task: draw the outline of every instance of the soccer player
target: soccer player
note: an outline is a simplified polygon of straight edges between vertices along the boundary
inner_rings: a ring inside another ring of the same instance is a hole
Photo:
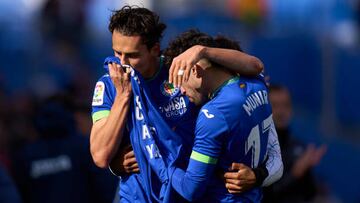
[[[239,195],[230,194],[226,189],[222,178],[214,174],[215,170],[226,172],[233,162],[240,162],[254,168],[265,161],[269,132],[273,124],[271,108],[268,98],[268,93],[265,81],[260,78],[245,78],[229,71],[216,64],[212,64],[206,59],[201,59],[191,69],[188,78],[182,83],[181,92],[187,96],[189,100],[197,105],[201,105],[208,101],[201,109],[196,122],[195,139],[188,167],[185,171],[179,167],[170,167],[169,171],[172,176],[172,185],[179,194],[189,201],[199,200],[199,202],[260,202],[262,196],[260,188],[253,188]],[[170,44],[164,54],[171,53],[177,55],[177,51],[185,50],[194,45],[212,46],[217,43],[209,36],[195,30],[191,30],[182,34]]]
[[[154,13],[144,8],[132,7],[126,6],[112,14],[109,29],[112,34],[112,43],[115,56],[119,57],[122,63],[130,65],[140,72],[143,77],[147,80],[147,85],[151,91],[153,99],[163,117],[171,128],[180,136],[183,138],[183,147],[187,153],[182,164],[185,167],[187,163],[186,157],[189,157],[193,140],[194,124],[198,110],[189,102],[188,98],[180,93],[180,91],[167,81],[168,77],[168,68],[164,66],[163,57],[159,57],[160,49],[159,41],[166,26],[159,21],[159,17]],[[92,111],[93,125],[90,139],[92,156],[96,164],[100,167],[108,167],[110,163],[115,171],[117,167],[121,167],[123,158],[118,152],[123,150],[129,142],[128,133],[126,126],[129,111],[130,101],[132,95],[128,72],[124,72],[114,64],[109,64],[109,73],[100,78],[95,87],[94,95],[92,105],[93,109]],[[259,73],[262,69],[262,64],[257,58],[237,51],[223,49],[219,50],[208,47],[205,48],[209,51],[203,52],[202,58],[206,58],[242,74],[255,75]],[[144,192],[138,174],[129,174],[121,178],[120,196],[122,202],[145,201],[142,195]],[[135,157],[129,156],[124,159],[130,159],[132,164],[127,170],[133,171],[137,166]],[[232,66],[228,66],[230,61]],[[244,61],[247,61],[244,66]]]

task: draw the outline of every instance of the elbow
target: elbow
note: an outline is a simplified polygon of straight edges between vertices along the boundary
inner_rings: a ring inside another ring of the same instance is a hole
[[[185,199],[191,202],[192,202],[198,199],[204,194],[206,187],[203,186],[207,184],[202,184],[200,185],[199,183],[198,187],[194,188],[192,189],[194,190],[188,190],[188,191],[184,196]]]
[[[106,152],[103,150],[96,150],[92,148],[91,147],[91,152],[92,158],[96,166],[100,167],[101,168],[107,168],[110,162],[110,159]]]
[[[189,193],[186,195],[184,195],[184,197],[187,201],[192,202],[196,200],[200,197],[203,192],[197,192],[193,191],[195,192]]]
[[[252,57],[252,63],[250,64],[253,64],[253,68],[259,73],[263,72],[264,70],[264,65],[260,59],[256,57]]]

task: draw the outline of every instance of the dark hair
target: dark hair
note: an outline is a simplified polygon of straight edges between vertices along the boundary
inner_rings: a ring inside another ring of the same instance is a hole
[[[143,42],[147,47],[149,49],[155,45],[155,43],[159,43],[163,32],[166,27],[164,23],[159,22],[159,16],[155,13],[145,8],[141,8],[136,6],[123,6],[120,10],[114,11],[110,19],[110,23],[108,27],[109,31],[112,33],[115,31],[117,31],[124,35],[129,36],[134,36],[138,35],[141,36]]]
[[[218,48],[232,49],[237,50],[243,52],[243,51],[240,46],[238,42],[230,39],[231,38],[228,38],[222,35],[219,35],[215,37],[215,40]]]
[[[178,36],[172,41],[169,43],[168,47],[164,50],[163,54],[165,57],[165,63],[168,67],[170,66],[173,59],[174,58],[193,46],[196,45],[201,45],[209,47],[216,47],[216,43],[212,37],[204,33],[203,33],[196,29],[191,29],[191,30],[184,32]]]

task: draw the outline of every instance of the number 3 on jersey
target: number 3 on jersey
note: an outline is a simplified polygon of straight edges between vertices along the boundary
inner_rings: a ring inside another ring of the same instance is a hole
[[[260,154],[260,136],[267,132],[270,130],[271,125],[273,121],[272,119],[272,115],[270,115],[270,116],[261,122],[262,131],[261,133],[259,125],[257,125],[251,129],[250,133],[245,144],[245,154],[252,152],[251,156],[251,166],[252,168],[256,168],[259,164]]]

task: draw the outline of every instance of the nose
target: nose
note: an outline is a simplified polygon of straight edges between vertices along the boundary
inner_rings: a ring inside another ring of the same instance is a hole
[[[121,63],[124,64],[130,65],[128,58],[128,56],[127,58],[125,54],[122,54],[120,57]]]

